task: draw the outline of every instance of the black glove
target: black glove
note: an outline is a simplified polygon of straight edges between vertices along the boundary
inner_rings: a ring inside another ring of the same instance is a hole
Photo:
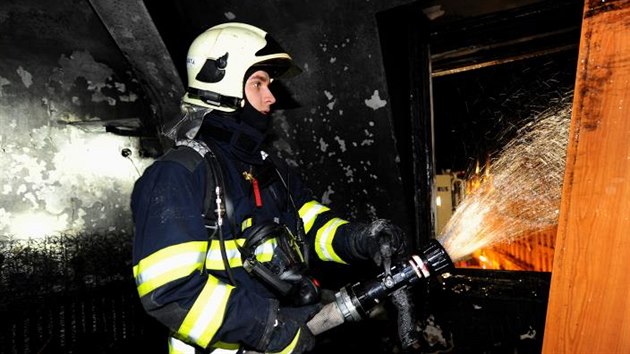
[[[320,304],[297,307],[281,307],[273,324],[273,328],[269,342],[264,352],[274,352],[301,353],[309,351],[313,349],[315,345],[315,338],[305,324],[322,308]]]
[[[362,231],[363,235],[355,235],[355,242],[360,253],[370,258],[380,267],[384,259],[388,257],[391,259],[398,260],[404,258],[407,254],[406,238],[403,232],[399,227],[384,219],[378,219],[369,224],[365,225]]]

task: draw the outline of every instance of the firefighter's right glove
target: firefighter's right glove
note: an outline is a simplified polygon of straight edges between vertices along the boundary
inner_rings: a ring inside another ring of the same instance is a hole
[[[322,308],[320,304],[297,307],[280,307],[276,318],[273,324],[273,328],[269,342],[265,350],[266,353],[277,353],[277,352],[297,354],[307,352],[313,349],[315,345],[315,338],[305,324]]]
[[[379,219],[367,224],[358,224],[361,226],[355,226],[351,234],[355,251],[360,256],[371,259],[379,266],[383,264],[384,258],[388,258],[391,260],[400,260],[407,256],[408,250],[406,244],[406,239],[404,233],[399,227],[387,220],[383,219]]]

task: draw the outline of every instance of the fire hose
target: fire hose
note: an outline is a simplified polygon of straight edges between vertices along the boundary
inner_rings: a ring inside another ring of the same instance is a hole
[[[432,240],[416,255],[412,255],[408,261],[393,266],[390,271],[384,272],[374,279],[364,282],[360,282],[341,288],[335,295],[335,300],[327,304],[306,324],[313,335],[318,335],[336,327],[346,322],[355,322],[368,318],[370,311],[388,296],[393,294],[398,301],[405,301],[400,299],[403,290],[416,284],[422,279],[426,279],[448,272],[453,266],[451,259],[440,243],[436,240]],[[246,354],[253,354],[258,352],[247,351]]]
[[[436,240],[432,240],[416,255],[411,256],[407,262],[396,265],[389,272],[383,273],[374,279],[341,288],[335,295],[335,301],[327,304],[307,323],[307,327],[315,336],[347,322],[359,321],[368,317],[370,310],[376,306],[386,297],[400,289],[414,285],[422,279],[426,279],[449,271],[453,265],[450,258],[440,243]]]

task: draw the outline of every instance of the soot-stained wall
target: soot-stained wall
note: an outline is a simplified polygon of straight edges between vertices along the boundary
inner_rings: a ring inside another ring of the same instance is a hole
[[[250,23],[266,30],[290,53],[303,72],[294,78],[284,80],[280,83],[287,93],[279,99],[278,106],[286,106],[274,113],[274,123],[278,135],[274,147],[293,164],[301,167],[306,181],[321,201],[329,205],[343,216],[363,220],[379,217],[391,218],[400,223],[408,222],[403,204],[402,185],[398,168],[398,157],[392,130],[390,100],[387,92],[376,20],[376,13],[409,1],[356,0],[346,1],[299,1],[280,0],[259,2],[213,1],[211,6],[201,1],[146,3],[180,72],[184,71],[186,45],[197,35],[213,25],[230,21]],[[288,96],[296,107],[286,109]],[[177,18],[187,20],[178,23]]]
[[[105,133],[102,122],[116,119],[136,121],[149,114],[147,102],[127,63],[86,1],[68,0],[45,2],[31,0],[16,2],[2,0],[0,10],[0,124],[2,128],[0,136],[0,237],[14,236],[19,238],[38,237],[59,233],[130,232],[129,193],[137,174],[136,168],[142,169],[146,161],[137,160],[138,140]],[[120,153],[125,147],[136,153],[126,159]]]
[[[103,124],[112,121],[141,122],[153,119],[154,108],[143,93],[151,90],[137,80],[133,69],[87,1],[63,0],[50,4],[29,0],[18,3],[0,0],[0,125],[0,161],[3,167],[1,175],[0,235],[23,237],[43,236],[47,234],[110,231],[130,233],[129,195],[137,175],[153,161],[143,157],[138,139],[106,133]],[[331,0],[294,2],[279,0],[253,3],[226,1],[202,2],[198,1],[156,2],[147,5],[181,75],[185,64],[185,50],[194,37],[210,26],[227,21],[248,22],[267,30],[289,51],[303,71],[301,75],[279,83],[281,101],[273,119],[277,134],[273,147],[292,164],[300,167],[307,182],[317,197],[344,217],[362,220],[384,217],[401,224],[408,222],[391,123],[390,99],[387,93],[376,21],[376,13],[410,1],[358,0],[336,2]],[[120,154],[127,147],[133,154],[126,158]]]

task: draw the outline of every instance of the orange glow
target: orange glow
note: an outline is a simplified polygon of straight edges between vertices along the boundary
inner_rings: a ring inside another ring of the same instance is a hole
[[[533,271],[550,272],[552,268],[557,224],[542,230],[533,231],[515,238],[513,241],[496,245],[488,248],[481,248],[472,253],[470,257],[455,263],[455,267],[466,268],[474,268],[504,270],[512,270]],[[476,165],[475,172],[466,182],[466,194],[472,193],[482,188],[487,188],[482,192],[489,192],[492,185],[491,181],[493,177],[490,171],[490,159],[488,158],[482,171],[478,160]]]
[[[553,264],[554,249],[557,227],[554,226],[547,229],[535,232],[525,236],[519,237],[515,240],[509,243],[497,245],[493,247],[480,249],[474,252],[470,258],[454,263],[457,268],[475,268],[501,270],[530,271],[551,272]]]

